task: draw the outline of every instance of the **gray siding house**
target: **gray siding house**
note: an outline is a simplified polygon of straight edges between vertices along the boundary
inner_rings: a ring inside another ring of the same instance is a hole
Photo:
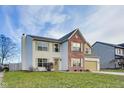
[[[97,42],[92,45],[92,50],[94,54],[100,58],[100,67],[101,69],[112,68],[119,68],[119,61],[120,63],[123,59],[124,61],[124,46],[123,46],[120,44],[117,45],[113,44],[105,43],[101,42]],[[112,62],[115,61],[117,62]]]

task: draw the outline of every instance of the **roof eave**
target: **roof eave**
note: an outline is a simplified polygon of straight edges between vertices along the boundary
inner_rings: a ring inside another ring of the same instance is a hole
[[[60,41],[49,40],[41,39],[37,39],[33,38],[34,41],[43,41],[56,43],[60,43]]]

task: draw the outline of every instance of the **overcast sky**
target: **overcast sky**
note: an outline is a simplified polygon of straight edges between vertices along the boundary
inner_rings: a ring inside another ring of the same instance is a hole
[[[79,28],[85,38],[91,45],[97,41],[101,41],[104,42],[117,44],[124,43],[124,6],[87,6],[81,5],[83,6],[0,6],[0,33],[4,34],[9,37],[13,39],[13,40],[18,46],[20,49],[21,41],[21,36],[23,33],[28,34],[34,35],[43,36],[54,38],[59,38],[77,28]]]
[[[44,36],[55,38],[59,38],[64,35],[68,33],[76,28],[79,28],[82,33],[86,39],[86,40],[92,44],[96,41],[102,41],[110,43],[123,43],[124,41],[124,6],[85,6],[81,5],[83,6],[0,6],[0,33],[2,33],[12,38],[16,43],[20,44],[20,38],[22,34],[23,33],[35,35]]]

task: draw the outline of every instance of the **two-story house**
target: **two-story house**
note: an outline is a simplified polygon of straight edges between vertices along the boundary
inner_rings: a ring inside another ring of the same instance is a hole
[[[122,63],[123,59],[124,61],[124,48],[123,44],[112,44],[100,42],[97,42],[93,44],[92,47],[93,53],[99,57],[100,59],[100,67],[101,69],[112,68],[119,68],[120,67],[119,64]]]
[[[91,47],[87,41],[85,40],[83,36],[79,30],[80,29],[75,29],[75,30],[71,32],[59,39],[56,39],[44,37],[35,36],[31,35],[27,35],[23,34],[22,37],[22,70],[28,70],[32,69],[35,71],[46,71],[46,68],[44,67],[44,63],[53,63],[53,65],[52,70],[55,71],[68,71],[66,70],[73,71],[80,71],[88,69],[91,70],[99,70],[99,59],[96,57],[92,56]]]

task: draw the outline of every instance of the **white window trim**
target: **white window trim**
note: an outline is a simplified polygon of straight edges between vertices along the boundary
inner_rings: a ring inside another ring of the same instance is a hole
[[[72,65],[74,64],[74,60],[78,60],[77,63],[79,60],[79,64],[80,62],[81,66],[78,67],[82,67],[82,61],[80,58],[71,58],[71,67],[75,67]]]
[[[115,54],[118,55],[124,55],[124,50],[119,48],[116,48],[115,50]]]
[[[42,41],[38,41],[37,48],[38,51],[49,51],[49,43],[47,42]],[[41,48],[45,47],[48,49],[46,50],[38,50],[38,47],[43,47]]]
[[[71,51],[75,51],[73,48],[74,48],[74,45],[75,45],[75,47],[79,48],[80,50],[76,52],[80,52],[81,51],[81,43],[78,42],[71,42]],[[79,45],[78,45],[79,44]],[[77,46],[78,46],[78,47]]]
[[[60,52],[60,44],[56,43],[53,43],[52,46],[52,51],[55,52],[56,52],[55,49],[54,45],[57,44],[58,44],[58,52]]]
[[[47,62],[46,63],[48,63],[48,58],[37,58],[37,67],[39,68],[40,67],[43,68],[44,66],[38,66],[38,59],[42,59],[43,60],[43,59],[47,59]],[[45,63],[45,62],[44,63]]]

